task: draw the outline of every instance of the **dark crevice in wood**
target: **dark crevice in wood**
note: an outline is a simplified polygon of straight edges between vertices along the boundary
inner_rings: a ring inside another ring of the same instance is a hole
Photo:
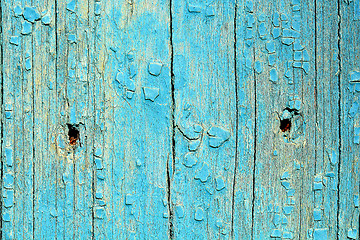
[[[254,128],[253,132],[254,136],[254,145],[253,164],[253,172],[252,193],[252,210],[251,214],[252,218],[251,223],[251,240],[255,239],[254,238],[254,225],[255,205],[255,197],[256,171],[256,163],[257,143],[257,90],[256,73],[254,68],[253,72],[254,84],[254,98],[255,96],[254,103]],[[255,62],[256,58],[256,54],[255,47],[253,49],[253,62]]]
[[[69,123],[67,124],[68,130],[69,144],[73,146],[75,146],[80,140],[79,124],[69,124]]]
[[[94,240],[95,238],[95,214],[94,209],[96,202],[96,185],[95,187],[96,181],[96,175],[95,158],[95,154],[90,154],[92,155],[91,159],[92,159],[91,167],[92,171],[91,170],[92,175],[91,192],[92,203],[91,210],[91,239]],[[96,102],[94,98],[93,105],[93,126],[95,132],[96,120]],[[88,78],[90,75],[90,67],[92,63],[91,64],[90,55],[91,57],[90,50],[89,50],[91,46],[89,43],[88,56]],[[92,142],[90,151],[95,152],[95,146],[94,135],[91,135]],[[94,32],[97,32],[97,27],[98,19],[95,17],[93,22],[94,26],[93,25]],[[94,85],[96,77],[96,70],[95,70],[92,77],[93,77],[92,81],[92,89],[94,89]],[[93,40],[93,50],[95,54],[96,52],[96,38],[94,35]],[[88,1],[88,22],[90,26],[89,11],[90,13],[90,1]],[[88,89],[91,89],[89,85],[89,82],[88,85]],[[95,99],[95,93],[94,91],[93,96]],[[114,211],[113,206],[112,204],[112,211]],[[86,149],[88,149],[88,144],[87,147]],[[112,200],[113,203],[113,197],[111,200]],[[112,160],[112,164],[113,166],[113,162]],[[95,7],[94,4],[93,7]],[[89,98],[90,100],[90,95]],[[94,14],[95,15],[95,11]]]
[[[338,173],[337,196],[337,208],[338,206],[337,213],[337,227],[336,225],[337,231],[337,240],[339,240],[339,225],[340,217],[339,219],[340,213],[340,185],[341,163],[341,149],[342,145],[341,138],[341,96],[342,98],[341,89],[342,91],[341,84],[341,73],[342,75],[341,62],[341,5],[340,0],[337,1],[338,13],[337,11],[338,17],[338,65],[339,68],[338,73],[338,91],[339,89],[338,98],[338,126],[339,142],[339,146],[338,169]]]
[[[3,77],[3,61],[4,57],[3,50],[3,39],[2,10],[2,0],[0,0],[0,24],[1,44],[0,48],[1,60],[1,70],[0,68],[1,74],[1,139],[0,143],[1,159],[1,192],[3,188],[3,164],[4,159],[3,154],[3,141],[4,113],[4,104],[3,106],[4,100],[4,89],[3,84],[4,86]],[[0,239],[2,239],[3,233],[3,213],[3,199],[1,196],[0,203]]]
[[[235,120],[235,161],[233,181],[232,190],[232,203],[231,224],[231,236],[234,237],[234,223],[235,201],[235,193],[236,179],[238,163],[238,128],[239,123],[238,112],[239,108],[238,101],[238,96],[237,65],[237,45],[236,47],[237,41],[237,14],[238,10],[237,5],[237,1],[235,1],[234,12],[234,34],[234,47],[233,45],[234,53],[234,67],[235,89],[235,102],[236,108],[235,115],[236,113]]]
[[[291,127],[291,120],[289,119],[281,119],[280,122],[280,128],[282,132],[285,132],[290,131]]]
[[[55,7],[54,5],[55,13],[54,12],[55,21],[54,25],[55,31],[55,95],[57,100],[56,103],[56,107],[58,107],[58,84],[57,86],[58,80],[58,55],[58,27],[57,23],[58,19],[57,8],[58,10],[58,4],[57,0],[55,0]],[[58,162],[57,160],[55,166],[56,166],[55,175],[56,179],[55,184],[55,209],[58,209],[58,201],[57,203],[58,197],[58,171],[59,167]],[[57,240],[57,234],[58,218],[56,218],[55,221],[55,237]]]
[[[171,198],[171,181],[174,174],[175,168],[175,157],[176,153],[175,144],[175,126],[176,128],[175,119],[175,86],[174,81],[175,81],[173,60],[174,62],[173,35],[173,31],[172,20],[173,22],[172,13],[172,7],[173,1],[169,0],[169,17],[170,25],[169,23],[170,43],[170,63],[171,85],[171,124],[172,128],[171,139],[171,158],[167,162],[166,171],[167,169],[167,180],[166,178],[167,184],[167,193],[169,220],[169,238],[174,240],[173,212]],[[171,174],[170,171],[170,166],[171,168]]]

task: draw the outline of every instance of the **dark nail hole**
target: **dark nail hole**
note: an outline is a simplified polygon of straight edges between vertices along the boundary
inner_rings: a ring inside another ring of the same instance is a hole
[[[290,131],[291,126],[291,122],[290,119],[282,119],[284,120],[280,120],[280,128],[282,132]]]
[[[77,124],[67,124],[68,128],[69,143],[73,146],[77,144],[77,142],[80,138],[80,133],[78,129],[79,125]]]

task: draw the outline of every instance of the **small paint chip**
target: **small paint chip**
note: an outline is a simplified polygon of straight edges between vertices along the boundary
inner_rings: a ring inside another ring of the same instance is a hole
[[[193,178],[200,180],[202,182],[206,182],[208,179],[210,175],[210,171],[209,167],[207,163],[203,163],[202,168],[197,171],[195,177]]]
[[[222,128],[220,127],[214,126],[210,128],[209,132],[208,130],[209,140],[209,145],[214,148],[218,148],[219,147],[230,138],[231,134],[229,131]]]
[[[25,59],[25,68],[27,71],[31,70],[32,67],[32,63],[30,58],[26,58],[28,59]]]
[[[270,72],[270,81],[274,83],[277,83],[278,79],[278,74],[276,70],[277,69],[271,69]]]
[[[276,226],[280,224],[280,214],[275,214],[273,220],[273,224]]]
[[[14,16],[17,17],[21,16],[23,11],[21,7],[17,5],[14,9]]]
[[[40,15],[36,10],[35,8],[29,7],[25,7],[24,10],[23,15],[24,19],[32,23],[36,22],[35,21],[40,19]]]
[[[286,215],[290,215],[293,210],[294,206],[284,206],[283,209],[283,213]]]
[[[49,25],[51,22],[51,18],[50,14],[45,14],[41,19],[42,24],[47,25]]]
[[[358,208],[359,206],[359,195],[354,195],[353,200],[355,208]]]
[[[328,238],[328,229],[315,229],[313,233],[313,239],[316,240],[327,240]]]
[[[9,41],[11,45],[12,44],[18,46],[20,44],[20,40],[18,36],[11,36]]]
[[[103,197],[103,193],[101,192],[96,192],[95,198],[96,197],[98,199],[102,199]]]
[[[213,6],[207,6],[205,12],[205,16],[207,17],[211,17],[215,15],[215,10]]]
[[[321,221],[322,215],[322,211],[319,209],[315,209],[313,213],[314,221]]]
[[[325,175],[326,177],[333,178],[335,177],[335,173],[333,172],[327,172]]]
[[[195,216],[194,217],[196,221],[202,221],[204,218],[205,213],[203,209],[200,207],[198,207],[195,212]]]
[[[351,239],[356,239],[357,237],[357,229],[349,229],[347,235],[348,238]]]
[[[354,127],[354,138],[353,140],[354,144],[358,144],[359,146],[360,142],[360,127]]]
[[[10,214],[7,212],[3,214],[2,219],[4,222],[10,222],[11,220]]]
[[[188,4],[188,11],[191,13],[200,13],[201,11],[201,6],[198,5]]]
[[[220,191],[221,190],[225,188],[225,182],[223,177],[220,176],[215,178],[216,186],[216,190]]]
[[[254,68],[257,74],[260,74],[262,71],[262,66],[260,61],[256,61],[255,64]]]
[[[282,180],[284,180],[290,178],[290,174],[286,171],[287,172],[284,172],[280,178]]]
[[[322,190],[323,186],[324,185],[320,182],[314,182],[314,191]]]
[[[287,181],[282,181],[281,184],[286,190],[290,190],[291,188],[291,186],[289,182]]]
[[[291,232],[284,232],[282,236],[283,239],[293,239],[294,237],[293,233]]]
[[[197,157],[192,153],[187,153],[184,158],[184,163],[183,161],[184,166],[189,167],[187,168],[192,168],[198,161]]]
[[[356,71],[352,71],[351,73],[350,71],[350,82],[360,82],[360,72]]]
[[[77,39],[76,41],[76,35],[72,34],[69,34],[68,37],[68,41],[71,43],[76,43]]]
[[[159,96],[159,88],[153,88],[147,87],[143,87],[143,89],[145,100],[149,100],[153,102],[154,102],[157,97]]]
[[[95,4],[95,8],[94,12],[96,16],[99,16],[101,13],[101,6],[100,2],[96,2]]]
[[[155,62],[151,62],[150,64],[149,62],[148,70],[151,75],[155,76],[159,76],[161,74],[162,64],[163,63]]]
[[[253,2],[251,1],[246,1],[245,6],[245,10],[248,12],[252,13],[253,11]]]
[[[282,37],[281,42],[285,45],[286,45],[290,46],[294,41],[294,39],[292,38],[288,38]]]
[[[8,208],[13,206],[14,200],[14,190],[10,189],[7,189],[5,192],[5,196],[7,196],[3,198],[3,202],[5,207]]]
[[[281,238],[282,234],[282,233],[280,229],[274,229],[271,233],[270,237],[273,238]]]
[[[3,184],[4,188],[8,188],[9,189],[13,188],[14,182],[14,177],[13,173],[5,173],[4,176],[3,180]]]
[[[94,211],[95,218],[100,219],[104,219],[106,215],[106,213],[104,207],[96,207],[95,206]]]
[[[276,39],[280,37],[281,35],[281,29],[278,27],[274,27],[272,30],[272,35],[274,39]]]
[[[22,27],[21,34],[26,35],[30,34],[32,31],[32,24],[26,21],[24,21],[22,25]]]
[[[178,218],[183,218],[185,216],[184,207],[181,205],[176,205],[175,207],[175,211]]]
[[[194,140],[190,141],[188,147],[189,151],[195,151],[199,148],[201,141],[200,139],[196,139],[198,140]]]
[[[73,0],[71,1],[67,4],[67,5],[66,9],[72,12],[76,12],[75,11],[76,4],[74,0]]]
[[[125,204],[128,205],[132,205],[135,201],[135,197],[133,195],[129,194],[127,194],[125,198]]]
[[[266,49],[268,52],[269,53],[275,53],[275,42],[273,41],[269,41],[271,42],[267,42],[266,45]]]

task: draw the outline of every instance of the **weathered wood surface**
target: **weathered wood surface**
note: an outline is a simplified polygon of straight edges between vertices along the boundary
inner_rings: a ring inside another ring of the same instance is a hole
[[[360,131],[360,0],[289,0],[271,1],[249,0],[198,1],[172,0],[47,0],[1,0],[1,102],[2,106],[1,137],[1,239],[255,239],[359,239]]]

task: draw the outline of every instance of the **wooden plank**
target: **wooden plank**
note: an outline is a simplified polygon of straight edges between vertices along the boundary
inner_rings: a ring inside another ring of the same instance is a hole
[[[174,238],[209,239],[228,238],[231,233],[233,188],[236,140],[236,88],[234,60],[234,26],[235,8],[234,1],[225,1],[208,4],[204,2],[196,3],[181,1],[172,1],[172,33],[174,77],[175,121],[176,128],[175,143],[175,163],[173,177],[171,184],[171,203],[174,216],[173,221],[173,228]]]
[[[89,61],[90,43],[91,33],[89,29],[89,2],[86,0],[81,1],[61,1],[57,2],[56,9],[57,53],[58,107],[60,111],[59,118],[59,141],[63,141],[62,146],[59,146],[59,154],[62,158],[59,163],[58,179],[57,208],[58,215],[57,230],[57,236],[65,238],[86,238],[88,239],[92,237],[93,224],[92,215],[93,195],[92,188],[93,184],[92,177],[92,141],[90,140],[93,135],[93,104],[90,100],[89,73]],[[90,137],[88,141],[87,136]]]
[[[33,94],[33,86],[34,76],[31,67],[33,59],[32,36],[32,23],[27,22],[21,15],[25,9],[25,1],[9,1],[7,2],[2,2],[2,24],[4,44],[3,55],[3,89],[4,93],[3,98],[3,103],[5,106],[5,113],[4,126],[7,130],[3,136],[3,146],[6,160],[3,166],[3,226],[4,238],[20,238],[33,239],[33,234],[34,223],[33,194],[34,189],[33,180],[34,155],[33,148],[33,120],[34,115]]]
[[[234,239],[252,239],[253,215],[253,192],[254,174],[255,140],[255,72],[253,67],[255,58],[254,53],[254,39],[248,36],[249,31],[255,35],[256,31],[256,25],[254,20],[256,16],[252,10],[246,7],[246,1],[237,1],[236,12],[236,40],[236,65],[237,101],[238,128],[237,145],[237,156],[235,170],[235,176],[233,194],[233,214],[232,231]]]
[[[339,72],[338,45],[338,4],[330,4],[326,1],[316,1],[315,9],[316,19],[316,29],[308,29],[315,33],[315,60],[316,96],[315,104],[316,112],[316,125],[315,133],[316,139],[315,144],[316,160],[313,168],[315,171],[314,175],[322,181],[323,189],[314,192],[314,204],[312,217],[310,211],[310,216],[313,222],[314,234],[318,234],[321,230],[326,232],[328,239],[336,239],[337,235],[337,225],[338,221],[337,217],[338,209],[338,183],[339,147],[340,135],[339,128],[339,89],[338,76]]]
[[[57,125],[56,104],[56,34],[54,26],[55,14],[55,1],[50,1],[45,4],[36,1],[33,5],[36,13],[43,17],[34,22],[32,35],[33,37],[33,50],[32,69],[34,76],[34,91],[33,95],[34,103],[34,125],[36,130],[34,132],[34,153],[35,157],[34,162],[35,166],[34,183],[35,186],[34,191],[34,234],[35,238],[48,239],[56,239],[56,219],[57,215],[56,208],[56,183],[57,163],[59,159],[57,155],[55,142]]]
[[[254,63],[256,90],[256,120],[255,125],[256,133],[255,168],[255,197],[253,205],[254,211],[253,239],[287,238],[296,239],[304,239],[310,224],[309,220],[313,202],[311,197],[313,193],[312,185],[314,172],[309,172],[315,161],[314,140],[315,121],[314,97],[314,59],[302,57],[307,51],[307,55],[312,57],[313,42],[308,39],[310,29],[314,29],[312,8],[313,9],[312,1],[274,1],[273,4],[265,4],[261,2],[248,3],[245,7],[249,12],[253,11],[255,16],[256,30],[253,34],[254,39],[255,57]]]
[[[95,3],[95,11],[94,28],[96,32],[93,51],[91,57],[94,65],[93,69],[95,88],[95,110],[96,114],[95,125],[95,145],[96,181],[95,185],[96,197],[94,208],[94,238],[99,239],[133,239],[154,238],[165,239],[169,237],[168,207],[163,200],[167,198],[167,163],[171,158],[171,102],[169,28],[169,7],[167,2],[142,0],[143,1],[116,1]]]
[[[359,223],[359,186],[360,182],[359,173],[360,132],[359,109],[360,74],[359,55],[360,51],[358,34],[359,35],[360,18],[359,9],[359,0],[349,2],[338,1],[338,39],[339,43],[338,56],[340,65],[339,68],[340,72],[338,82],[340,89],[340,100],[339,105],[341,114],[340,117],[340,135],[341,133],[339,172],[339,183],[338,187],[339,195],[338,230],[338,239],[358,239],[360,234]]]

